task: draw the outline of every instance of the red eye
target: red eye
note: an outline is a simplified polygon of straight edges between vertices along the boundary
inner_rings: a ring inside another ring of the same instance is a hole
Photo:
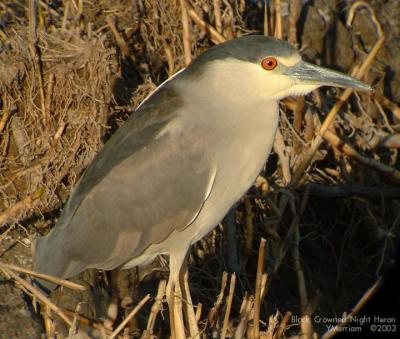
[[[261,64],[264,69],[269,71],[275,69],[278,63],[276,58],[274,57],[271,56],[264,58],[261,63]]]

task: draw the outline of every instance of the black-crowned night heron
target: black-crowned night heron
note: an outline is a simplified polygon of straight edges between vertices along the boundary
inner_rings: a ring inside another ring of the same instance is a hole
[[[349,76],[304,62],[297,50],[287,42],[268,37],[252,35],[232,40],[209,49],[190,64],[156,89],[106,144],[82,176],[70,197],[57,224],[47,236],[39,238],[36,245],[34,267],[37,271],[65,278],[72,277],[87,268],[110,270],[116,268],[129,268],[149,262],[159,254],[170,254],[170,278],[167,287],[167,296],[179,282],[180,270],[191,245],[203,237],[220,222],[230,208],[249,188],[264,165],[272,147],[278,124],[279,100],[287,96],[303,95],[322,85],[349,87],[368,91],[369,86]],[[50,289],[49,283],[42,282]]]

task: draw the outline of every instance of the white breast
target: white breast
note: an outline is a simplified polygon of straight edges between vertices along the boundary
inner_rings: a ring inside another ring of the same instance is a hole
[[[192,230],[187,234],[192,236],[192,242],[196,242],[204,236],[214,227],[219,223],[229,210],[246,192],[251,186],[266,162],[272,148],[278,123],[278,102],[271,102],[265,107],[257,106],[245,111],[246,118],[236,122],[236,124],[227,124],[219,136],[213,135],[210,141],[214,148],[217,161],[217,172],[215,181],[210,195],[203,207],[195,222],[195,225],[191,226]],[[196,228],[196,232],[192,231]]]

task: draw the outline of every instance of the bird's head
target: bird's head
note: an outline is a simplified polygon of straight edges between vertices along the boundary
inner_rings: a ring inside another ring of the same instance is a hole
[[[278,100],[288,96],[303,95],[321,86],[350,87],[359,90],[370,90],[370,86],[348,75],[303,61],[297,49],[285,41],[258,35],[248,35],[215,46],[201,55],[186,69],[186,73],[189,78],[205,82],[205,87],[212,91],[219,91],[218,95],[227,95],[233,98],[243,97],[247,100],[255,99],[268,100]]]

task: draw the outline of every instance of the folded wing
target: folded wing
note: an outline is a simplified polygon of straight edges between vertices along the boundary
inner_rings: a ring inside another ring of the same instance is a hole
[[[76,274],[87,268],[113,269],[140,255],[151,244],[163,242],[174,230],[185,228],[196,218],[206,199],[215,174],[211,159],[206,152],[201,136],[195,135],[190,127],[181,125],[181,115],[175,112],[179,112],[180,100],[171,90],[164,89],[132,116],[105,146],[82,176],[65,207],[58,223],[48,235],[37,240],[34,263],[35,269],[41,272],[67,278]]]

